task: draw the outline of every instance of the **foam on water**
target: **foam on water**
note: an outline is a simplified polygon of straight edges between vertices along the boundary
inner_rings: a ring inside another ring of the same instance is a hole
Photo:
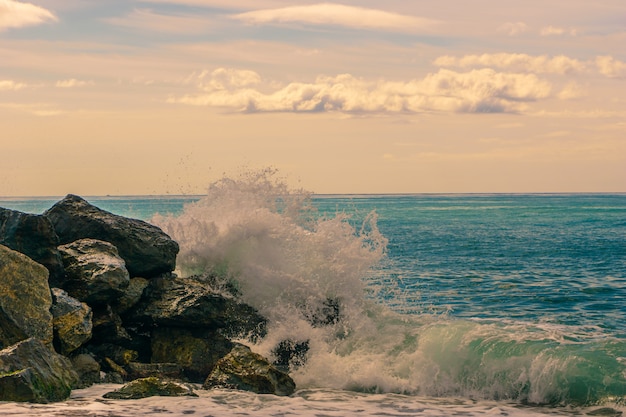
[[[254,306],[269,319],[269,335],[256,343],[255,350],[271,358],[278,344],[286,339],[309,344],[306,363],[291,370],[300,389],[328,388],[356,392],[398,393],[425,396],[446,396],[555,405],[620,403],[626,394],[626,345],[623,340],[603,336],[578,338],[576,331],[567,327],[495,320],[450,319],[444,315],[402,315],[379,303],[381,293],[392,294],[402,289],[382,277],[377,268],[385,258],[386,238],[378,231],[375,212],[365,215],[362,223],[355,228],[347,214],[340,212],[333,216],[319,216],[312,207],[309,194],[300,190],[292,190],[270,170],[245,174],[235,179],[225,178],[213,184],[205,197],[186,206],[179,216],[157,216],[151,220],[177,241],[181,248],[178,260],[179,274],[210,274],[238,289],[244,301]]]

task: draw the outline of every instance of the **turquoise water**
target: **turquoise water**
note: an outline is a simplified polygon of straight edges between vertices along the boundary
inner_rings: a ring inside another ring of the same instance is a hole
[[[297,200],[309,220],[305,222],[286,215],[288,209],[266,206],[268,198],[257,198],[261,191],[235,185],[232,189],[211,190],[208,197],[87,197],[93,204],[116,213],[155,222],[181,243],[180,265],[201,269],[218,264],[249,293],[247,301],[275,320],[276,340],[293,329],[284,323],[285,311],[296,320],[295,307],[331,296],[345,304],[345,320],[333,329],[297,328],[299,336],[313,341],[309,364],[293,373],[299,387],[478,399],[549,405],[623,404],[626,388],[626,194],[428,195],[312,196],[309,205]],[[40,213],[59,199],[0,199],[0,206]],[[270,341],[255,346],[261,353],[272,354]],[[193,263],[184,253],[194,253]]]

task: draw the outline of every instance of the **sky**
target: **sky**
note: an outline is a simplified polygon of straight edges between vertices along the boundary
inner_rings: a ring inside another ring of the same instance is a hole
[[[70,193],[86,195],[202,194],[212,181],[248,170],[275,168],[291,185],[316,193],[445,193],[626,192],[626,2],[622,0],[471,0],[351,0],[328,2],[300,0],[48,0],[31,1],[0,0],[0,196],[60,196]]]

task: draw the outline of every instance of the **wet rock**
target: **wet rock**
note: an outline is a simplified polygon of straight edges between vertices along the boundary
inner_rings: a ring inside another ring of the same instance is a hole
[[[113,311],[109,305],[95,307],[93,311],[93,327],[91,344],[95,345],[107,343],[122,345],[126,345],[132,342],[132,338],[123,325],[123,321],[119,315]]]
[[[145,398],[153,396],[197,396],[191,387],[185,384],[156,377],[149,377],[132,381],[117,390],[104,394],[104,398],[113,399],[136,399]]]
[[[0,349],[33,336],[47,344],[52,344],[53,336],[52,315],[50,311],[52,300],[48,283],[48,270],[25,255],[0,245]]]
[[[56,351],[66,356],[77,349],[92,338],[92,310],[88,305],[77,300],[70,296],[63,290],[53,287],[52,292],[53,303],[50,311],[53,315],[54,343]]]
[[[195,327],[210,330],[220,329],[221,333],[228,337],[239,336],[263,336],[265,332],[266,320],[252,307],[221,295],[214,292],[203,282],[193,278],[182,278],[166,279],[160,278],[152,280],[144,293],[144,300],[138,304],[133,313],[134,320],[152,323],[162,326],[191,328]]]
[[[115,312],[119,314],[123,314],[139,302],[145,289],[149,285],[149,280],[140,277],[130,278],[128,287],[125,290],[121,297],[113,301],[112,307]]]
[[[228,355],[218,361],[215,367],[202,386],[206,389],[217,388],[235,389],[249,391],[261,394],[272,394],[284,396],[291,395],[296,389],[295,383],[289,376],[272,365],[262,356],[252,352],[249,348],[243,345],[237,344]]]
[[[62,244],[69,243],[82,238],[91,238],[109,242],[116,246],[121,257],[125,260],[127,269],[132,277],[152,278],[175,269],[176,256],[179,250],[178,244],[159,228],[143,221],[119,216],[97,208],[78,196],[70,194],[56,204],[44,213],[51,221]]]
[[[85,388],[100,382],[101,376],[100,377],[101,368],[99,364],[92,355],[83,353],[75,356],[71,360],[73,367],[79,378],[79,382],[77,384],[77,388]]]
[[[183,370],[182,366],[176,363],[150,363],[130,362],[127,367],[128,373],[128,378],[131,380],[150,377],[161,377],[176,380],[180,380],[184,379]]]
[[[208,332],[196,329],[168,328],[159,327],[154,330],[152,340],[152,362],[171,362],[181,365],[185,378],[192,382],[202,383],[206,378],[219,360],[231,351],[233,343],[216,332]]]
[[[94,239],[81,239],[59,247],[66,271],[66,280],[63,287],[71,296],[92,305],[108,304],[112,299],[116,299],[121,296],[129,285],[129,274],[125,266],[124,261],[119,255],[116,247],[107,242]]]
[[[50,220],[42,215],[29,214],[3,208],[0,208],[0,244],[26,255],[36,262],[45,266],[49,271],[50,285],[57,286],[62,282],[64,275],[63,264],[58,249],[59,239]]]
[[[34,338],[30,338],[0,351],[0,401],[13,401],[47,403],[45,402],[61,401],[69,397],[71,390],[77,383],[78,377],[69,359],[53,351],[40,341]]]
[[[275,358],[273,365],[283,372],[288,372],[304,365],[307,359],[307,355],[310,347],[308,340],[302,341],[296,341],[288,339],[282,341],[272,350],[272,354]]]
[[[321,327],[330,326],[338,323],[341,318],[341,304],[339,299],[335,298],[326,298],[319,307],[310,311],[305,311],[305,316],[313,327]]]

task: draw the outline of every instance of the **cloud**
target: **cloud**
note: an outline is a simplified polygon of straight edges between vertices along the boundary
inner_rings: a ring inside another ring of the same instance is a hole
[[[573,73],[580,73],[586,71],[587,67],[587,63],[562,55],[551,57],[546,55],[534,56],[523,54],[498,53],[496,54],[467,55],[460,58],[449,56],[443,56],[438,58],[434,61],[434,65],[442,67],[475,68],[486,67],[504,69],[515,71],[538,73],[566,74]]]
[[[557,27],[552,26],[548,26],[541,29],[540,34],[542,36],[560,36],[565,35],[576,36],[577,34],[577,30],[575,29],[568,29]]]
[[[611,56],[598,56],[596,59],[596,65],[600,73],[608,77],[617,78],[626,77],[626,63],[618,60]]]
[[[11,80],[0,80],[0,91],[14,91],[22,89],[27,87],[27,85],[23,83],[19,83]]]
[[[522,22],[507,22],[502,25],[498,28],[498,32],[504,33],[510,36],[515,36],[525,32],[529,30],[530,28],[526,23]]]
[[[12,0],[0,0],[0,31],[28,26],[36,25],[50,21],[58,21],[57,17],[51,12],[45,9],[30,3],[24,3]]]
[[[32,103],[28,104],[12,103],[0,103],[0,108],[5,108],[15,110],[32,114],[36,116],[45,117],[54,116],[65,113],[58,109],[53,105],[46,103]]]
[[[568,100],[580,98],[585,96],[586,94],[585,90],[578,84],[573,82],[566,85],[558,94],[558,98],[562,100]]]
[[[372,29],[396,32],[413,32],[429,30],[439,22],[425,18],[404,15],[373,9],[328,3],[318,4],[259,10],[234,15],[234,18],[251,24],[301,23],[315,25],[329,25],[363,29]]]
[[[527,103],[550,96],[551,84],[532,74],[521,74],[499,73],[490,69],[483,69],[462,73],[442,69],[421,79],[402,82],[380,80],[374,81],[343,74],[332,77],[320,76],[313,83],[294,82],[284,86],[264,91],[257,85],[261,80],[258,74],[250,72],[243,78],[255,81],[244,84],[230,82],[226,84],[217,79],[225,74],[238,74],[237,70],[219,69],[206,78],[206,73],[199,77],[198,88],[202,91],[197,94],[170,98],[168,102],[192,105],[228,108],[240,112],[339,112],[355,114],[362,113],[399,113],[444,112],[478,113],[517,112],[524,110]]]
[[[69,88],[82,87],[88,85],[93,84],[92,82],[76,80],[78,79],[73,79],[61,80],[56,82],[55,86],[59,88]]]
[[[149,9],[136,9],[126,16],[105,19],[105,22],[117,26],[128,28],[135,30],[141,30],[164,33],[185,34],[199,34],[208,32],[211,27],[210,22],[208,18],[189,14],[184,14],[168,15],[156,13]]]

